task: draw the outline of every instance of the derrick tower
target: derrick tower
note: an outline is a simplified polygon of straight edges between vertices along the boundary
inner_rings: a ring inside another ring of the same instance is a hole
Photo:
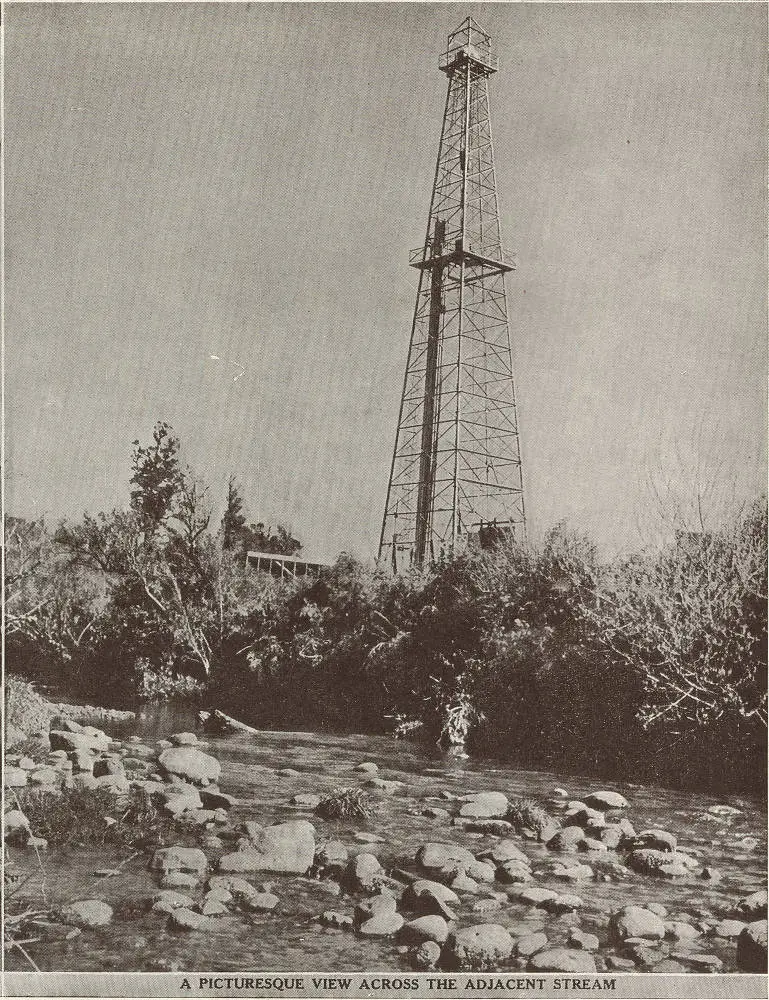
[[[398,569],[413,563],[419,567],[455,549],[461,536],[486,545],[507,533],[523,539],[525,524],[521,461],[504,275],[514,269],[511,253],[502,247],[489,110],[488,79],[499,68],[487,33],[469,16],[450,36],[438,65],[449,81],[425,242],[410,254],[410,265],[419,271],[419,281],[378,557]]]

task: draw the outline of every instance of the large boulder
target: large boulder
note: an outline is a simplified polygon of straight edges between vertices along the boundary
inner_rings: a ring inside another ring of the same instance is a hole
[[[746,972],[767,973],[767,919],[751,922],[741,932],[737,940],[737,964],[740,969]]]
[[[491,791],[480,793],[461,806],[459,815],[463,817],[476,818],[505,818],[509,807],[509,802],[505,794],[498,792]]]
[[[404,924],[404,918],[394,910],[390,911],[384,910],[376,913],[368,920],[361,924],[358,928],[358,932],[361,936],[368,937],[389,937],[398,933]]]
[[[194,905],[193,899],[187,895],[174,890],[168,889],[160,892],[152,901],[152,911],[155,912],[169,914],[172,910],[183,907],[191,909]]]
[[[112,907],[102,900],[94,899],[87,899],[70,903],[61,910],[61,919],[64,923],[82,928],[89,928],[102,926],[107,924],[111,921],[113,914]]]
[[[529,959],[528,966],[529,971],[554,972],[596,972],[595,960],[591,954],[584,950],[559,947],[538,951]]]
[[[659,829],[649,829],[643,831],[636,835],[633,844],[634,849],[641,849],[648,848],[664,852],[675,852],[677,847],[677,839],[675,835],[667,831]]]
[[[381,864],[374,854],[363,852],[349,859],[345,872],[345,878],[348,884],[354,889],[371,889],[378,883],[384,873]]]
[[[305,820],[294,820],[259,829],[254,838],[245,849],[222,857],[219,866],[220,872],[256,872],[261,871],[283,873],[304,874],[312,866],[315,853],[314,826]]]
[[[78,751],[84,753],[91,752],[95,753],[107,750],[110,744],[110,738],[104,733],[95,729],[90,732],[82,731],[74,733],[61,730],[51,730],[49,734],[50,745],[52,750]]]
[[[500,841],[492,848],[480,854],[479,857],[483,860],[489,860],[498,865],[511,861],[517,861],[528,867],[530,863],[527,856],[512,839],[505,839]]]
[[[457,844],[441,843],[428,843],[420,847],[416,855],[416,862],[420,867],[430,870],[464,870],[476,860],[471,852]]]
[[[471,971],[488,971],[496,969],[512,955],[514,943],[509,931],[501,925],[489,923],[463,928],[452,933],[448,938],[443,954],[443,963],[447,968]]]
[[[201,751],[191,747],[173,747],[162,752],[159,757],[159,765],[164,772],[180,777],[197,785],[204,785],[217,782],[221,772],[221,766],[215,758]]]
[[[3,770],[3,785],[7,788],[17,788],[26,786],[28,778],[27,771],[19,767],[13,766],[6,766]]]
[[[26,844],[31,834],[29,820],[21,810],[17,809],[13,809],[4,814],[4,838],[9,844],[22,845]]]
[[[443,944],[447,939],[449,931],[448,923],[442,916],[434,914],[419,917],[404,924],[401,931],[401,939],[407,943],[420,944],[426,941],[433,941]]]
[[[420,879],[411,884],[404,893],[404,904],[422,914],[427,915],[439,915],[448,920],[454,919],[455,915],[452,907],[460,903],[459,898],[454,890],[440,883],[424,879]]]
[[[174,929],[188,931],[202,931],[212,929],[213,925],[209,917],[191,910],[185,907],[180,907],[172,910],[169,916],[169,923]]]
[[[606,790],[600,790],[592,793],[585,797],[584,801],[587,806],[593,809],[604,811],[614,809],[625,809],[629,808],[629,803],[626,798],[617,792]]]
[[[659,916],[646,908],[634,905],[628,905],[621,910],[613,914],[609,923],[609,929],[612,936],[619,941],[623,941],[629,938],[642,938],[650,940],[663,940],[666,933],[665,925]]]
[[[190,872],[201,876],[207,871],[208,865],[207,857],[202,849],[178,846],[170,847],[156,850],[150,864],[151,870],[158,870],[164,873],[173,872]]]
[[[548,849],[563,852],[572,852],[578,850],[585,840],[586,836],[582,827],[577,825],[567,825],[557,832],[547,843]]]

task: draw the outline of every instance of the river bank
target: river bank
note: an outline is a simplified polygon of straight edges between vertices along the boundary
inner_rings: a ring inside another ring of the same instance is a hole
[[[765,888],[766,834],[762,808],[751,800],[697,795],[629,784],[599,785],[594,781],[495,766],[492,761],[452,759],[436,750],[373,736],[268,732],[203,739],[189,727],[171,732],[161,711],[112,726],[114,736],[61,719],[38,754],[12,753],[6,759],[7,804],[22,806],[46,787],[52,796],[107,792],[102,823],[119,822],[131,795],[146,794],[163,822],[153,827],[166,846],[114,842],[42,844],[40,830],[13,818],[7,870],[13,877],[6,906],[15,931],[31,961],[43,970],[143,970],[206,967],[214,971],[399,970],[415,968],[658,971],[693,972],[765,968]],[[354,790],[341,817],[317,808],[342,787]],[[31,968],[23,953],[13,946],[7,955],[8,968]]]

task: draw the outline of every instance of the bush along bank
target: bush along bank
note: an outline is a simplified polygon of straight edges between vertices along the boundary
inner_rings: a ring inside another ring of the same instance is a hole
[[[552,531],[538,551],[507,544],[489,552],[470,552],[425,572],[393,577],[343,556],[316,581],[305,581],[272,602],[244,656],[212,677],[208,697],[236,714],[253,704],[251,721],[280,726],[312,727],[321,724],[378,732],[388,723],[401,733],[420,732],[427,738],[544,767],[701,787],[722,787],[766,792],[766,596],[767,590],[766,509],[760,501],[719,532],[680,535],[663,550],[603,565],[589,542],[562,529]]]
[[[345,779],[346,785],[327,795],[298,793],[282,806],[290,815],[275,822],[274,807],[260,806],[260,819],[238,819],[242,803],[226,793],[218,759],[190,733],[176,733],[150,747],[136,740],[112,741],[91,727],[52,729],[50,754],[41,761],[9,760],[5,778],[18,805],[5,816],[5,841],[18,866],[30,851],[45,859],[44,830],[54,842],[65,831],[50,809],[55,801],[93,804],[93,828],[114,830],[113,841],[140,853],[157,887],[146,899],[106,900],[97,888],[42,915],[14,896],[6,907],[10,943],[35,941],[37,949],[72,935],[98,935],[99,928],[143,917],[182,934],[233,936],[233,920],[271,934],[270,921],[285,914],[301,914],[309,932],[347,934],[388,946],[389,960],[401,968],[482,971],[518,970],[572,972],[655,970],[661,972],[766,971],[766,893],[762,887],[717,909],[691,893],[724,877],[708,863],[707,851],[663,829],[638,826],[633,806],[621,793],[598,787],[578,801],[558,788],[543,802],[510,799],[503,790],[457,793],[441,790],[415,802],[411,815],[424,824],[424,841],[407,855],[374,830],[406,791],[400,782],[382,777],[373,761],[358,764]],[[673,907],[652,901],[656,886],[669,882],[686,885]],[[711,807],[713,822],[727,828],[740,811],[726,804]],[[155,809],[131,816],[135,796],[142,796]],[[289,772],[277,770],[274,791],[284,788]],[[611,901],[598,890],[607,883],[616,886]],[[313,893],[315,913],[307,916],[306,893]],[[47,808],[39,808],[39,795],[48,795]],[[297,908],[296,892],[306,894]]]
[[[602,562],[590,541],[558,526],[536,547],[523,547],[503,540],[491,551],[468,551],[422,571],[394,576],[344,555],[318,578],[286,583],[246,569],[242,546],[233,545],[236,496],[218,533],[211,532],[208,490],[179,460],[179,441],[160,423],[149,446],[134,448],[129,506],[48,531],[44,524],[9,518],[6,525],[6,668],[72,691],[85,698],[158,699],[182,694],[247,721],[284,728],[336,727],[366,732],[419,733],[446,746],[508,757],[527,765],[684,785],[765,792],[767,720],[767,519],[765,498],[760,498],[714,529],[670,530],[668,543],[635,555]],[[296,551],[286,531],[272,539],[281,551]]]

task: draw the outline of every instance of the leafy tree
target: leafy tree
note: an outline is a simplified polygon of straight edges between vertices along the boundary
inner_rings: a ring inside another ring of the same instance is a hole
[[[152,443],[143,447],[138,440],[133,442],[132,467],[130,502],[131,509],[140,516],[149,531],[166,522],[173,512],[183,479],[178,456],[180,444],[171,427],[166,422],[158,422],[153,431]]]
[[[222,548],[228,551],[234,549],[241,540],[242,532],[246,525],[246,519],[242,512],[243,508],[243,500],[234,475],[231,475],[228,480],[227,497],[225,511],[221,521],[222,541]]]

